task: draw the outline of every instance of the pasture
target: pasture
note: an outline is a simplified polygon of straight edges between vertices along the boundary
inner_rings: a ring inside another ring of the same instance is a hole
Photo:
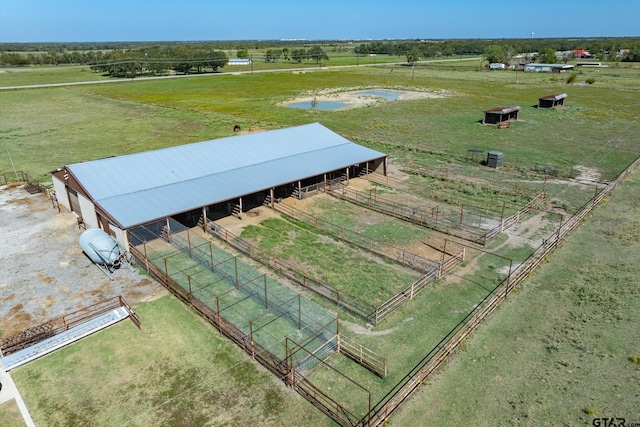
[[[485,71],[464,62],[415,67],[367,67],[247,74],[128,82],[0,92],[0,172],[11,172],[8,152],[16,167],[44,181],[56,167],[81,161],[233,135],[233,125],[240,124],[243,129],[272,129],[317,121],[353,141],[388,153],[395,173],[402,178],[402,189],[418,197],[455,205],[462,203],[496,207],[504,202],[523,203],[524,195],[546,190],[548,203],[545,211],[527,216],[511,231],[499,235],[481,251],[472,251],[461,267],[430,286],[375,327],[339,310],[341,332],[389,359],[389,376],[383,380],[340,356],[329,361],[371,393],[374,404],[505,278],[510,262],[522,263],[542,240],[636,158],[640,149],[639,94],[636,84],[640,70],[625,68],[601,69],[593,85],[568,85],[562,75]],[[154,333],[158,341],[139,348],[130,344],[147,338],[120,339],[132,325],[119,325],[15,371],[15,378],[36,418],[61,425],[73,420],[104,426],[108,416],[116,416],[118,424],[144,425],[165,416],[174,421],[189,413],[186,423],[224,424],[243,414],[243,423],[269,425],[279,419],[290,425],[329,423],[322,415],[260,368],[203,322],[184,312],[175,323],[190,322],[192,332]],[[579,352],[598,347],[592,342],[576,345],[579,336],[604,335],[599,324],[580,310],[603,304],[600,294],[602,283],[613,285],[633,271],[633,250],[627,259],[597,261],[596,254],[609,248],[634,244],[621,217],[634,222],[633,206],[623,205],[635,195],[634,186],[622,188],[631,194],[601,206],[591,220],[509,301],[434,380],[434,387],[425,387],[391,423],[399,425],[430,419],[445,422],[470,422],[466,415],[476,404],[483,407],[477,422],[497,416],[498,409],[510,404],[513,409],[497,421],[505,425],[526,412],[529,423],[544,423],[552,405],[535,411],[530,401],[557,399],[557,391],[545,392],[542,382],[549,381],[558,363],[581,366]],[[324,232],[284,219],[270,219],[245,228],[242,236],[283,257],[317,270],[318,274],[376,302],[411,278],[392,265],[372,261],[354,249],[333,244],[329,250]],[[365,87],[435,90],[447,93],[443,98],[382,102],[359,108],[336,111],[297,110],[277,106],[283,101],[329,89],[342,90]],[[347,201],[305,199],[305,209],[349,229],[402,246],[416,244],[426,230],[380,216],[368,216]],[[82,386],[82,394],[60,400],[35,385],[41,377],[62,388],[71,380],[56,358],[75,358],[77,366],[94,366],[99,356],[113,352],[120,356],[103,361],[129,374],[117,380],[107,371],[88,370],[87,384],[118,382],[118,395],[129,404],[123,409],[104,387]],[[244,360],[256,374],[229,384],[234,393],[213,405],[195,395],[199,377],[212,378]],[[632,391],[620,392],[620,406],[599,402],[595,390],[583,382],[583,396],[566,414],[572,422],[588,420],[584,408],[597,407],[603,416],[631,409]],[[571,315],[561,319],[566,330],[581,329],[570,339],[560,330],[547,331],[549,316],[534,314],[534,307],[552,292],[563,292],[547,313],[558,313],[563,304],[576,303]],[[497,405],[460,392],[460,378],[474,372],[469,382],[482,391],[486,383],[506,384],[504,394],[515,394],[519,400],[513,404],[504,396]],[[630,311],[623,311],[610,321],[621,326],[620,342],[607,344],[607,353],[618,361],[638,353],[632,349]],[[521,105],[520,120],[505,129],[479,125],[484,109],[510,105]],[[517,385],[523,378],[511,374],[524,367],[510,367],[495,381],[485,371],[498,369],[508,356],[524,366],[542,366],[543,375],[529,374],[536,387],[530,392]],[[185,310],[169,296],[161,302],[142,305],[137,309],[152,333],[165,313]],[[348,401],[354,391],[321,366],[311,374],[312,381],[331,392],[338,401]],[[181,354],[198,360],[186,367],[177,355],[161,353],[168,363],[135,374],[135,366],[150,362],[156,348],[185,348]],[[497,171],[467,157],[469,149],[504,152],[505,165]],[[549,110],[533,108],[539,96],[567,92],[566,108]],[[534,335],[533,340],[514,341],[515,326]],[[589,284],[576,291],[572,281],[577,269]],[[532,170],[539,164],[558,171],[557,176],[545,176]],[[353,397],[354,412],[366,412],[366,399]],[[603,357],[584,356],[592,373]],[[394,194],[398,187],[378,185],[381,194]],[[603,268],[595,270],[582,265],[590,257]],[[425,173],[407,173],[407,165],[420,165]],[[616,365],[613,376],[628,368],[637,376],[637,365],[621,368]],[[594,180],[573,180],[586,170]],[[226,360],[227,364],[202,366],[208,360]],[[213,356],[205,344],[214,341],[218,352]],[[603,233],[599,241],[589,242],[589,233]],[[519,346],[531,357],[516,356]],[[368,286],[385,292],[377,296]],[[630,288],[624,298],[634,298]],[[242,406],[224,404],[235,400]]]

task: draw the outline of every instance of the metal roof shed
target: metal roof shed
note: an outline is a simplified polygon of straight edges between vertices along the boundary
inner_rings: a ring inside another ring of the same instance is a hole
[[[254,193],[356,165],[374,162],[378,165],[386,163],[386,155],[351,142],[318,123],[289,128],[236,136],[69,165],[53,172],[54,186],[61,204],[76,212],[81,217],[86,215],[83,205],[91,204],[96,213],[107,218],[110,223],[124,230],[134,226]],[[88,221],[88,225],[109,226],[100,220]],[[81,199],[76,203],[64,202],[74,197]],[[67,197],[61,195],[65,190]]]
[[[538,108],[552,108],[558,106],[564,105],[564,100],[567,96],[566,92],[561,94],[549,95],[539,98]]]
[[[518,116],[519,106],[512,106],[510,107],[499,107],[484,111],[484,117],[482,123],[485,124],[496,124],[508,121],[517,120]]]

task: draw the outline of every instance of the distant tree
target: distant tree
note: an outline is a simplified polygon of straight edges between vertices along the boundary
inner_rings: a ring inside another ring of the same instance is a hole
[[[249,55],[248,50],[244,49],[240,49],[242,50],[238,50],[236,56],[238,57],[236,58],[241,58],[246,59],[244,58],[249,58]]]
[[[266,52],[265,57],[265,61],[267,62],[271,62],[275,63],[280,57],[282,53],[282,50],[278,49],[268,49]]]
[[[322,61],[327,61],[330,59],[329,58],[322,48],[319,46],[314,46],[308,50],[307,53],[307,57],[315,62],[319,65],[321,65]]]
[[[414,46],[406,53],[407,63],[412,66],[414,66],[416,62],[420,59],[421,54],[416,46]]]
[[[490,63],[501,63],[505,61],[506,57],[505,52],[502,46],[497,44],[493,44],[485,47],[482,55],[484,59]]]
[[[220,51],[210,51],[205,62],[208,67],[211,67],[213,72],[217,72],[219,68],[223,68],[224,66],[228,64],[228,57],[224,52]]]
[[[555,50],[550,48],[545,48],[547,49],[542,49],[539,53],[538,58],[539,62],[547,64],[551,64],[556,63],[556,55]]]
[[[307,57],[307,53],[305,49],[292,49],[291,52],[290,57],[290,61],[296,63],[300,63]]]

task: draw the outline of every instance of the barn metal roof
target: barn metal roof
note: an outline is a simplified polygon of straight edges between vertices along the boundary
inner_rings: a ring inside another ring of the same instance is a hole
[[[566,92],[561,94],[549,95],[539,98],[539,100],[544,100],[555,101],[566,98],[567,96]]]
[[[127,228],[171,215],[220,202],[357,164],[385,157],[383,153],[355,144],[317,123],[283,129],[236,136],[75,164],[67,167],[88,193],[95,203],[100,206],[123,228]]]
[[[484,111],[485,113],[496,114],[506,114],[520,110],[520,106],[513,106],[509,107],[499,107]]]

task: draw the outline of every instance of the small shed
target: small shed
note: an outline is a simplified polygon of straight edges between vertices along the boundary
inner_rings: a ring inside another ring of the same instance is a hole
[[[567,96],[566,92],[561,94],[549,95],[539,98],[538,108],[551,108],[564,105],[564,101]]]
[[[502,166],[503,162],[503,154],[502,152],[494,151],[490,151],[487,156],[487,166],[489,167],[496,168],[496,169]]]
[[[499,107],[484,111],[484,117],[482,123],[485,124],[498,124],[502,122],[510,121],[514,121],[518,119],[518,112],[521,108],[518,106],[513,106],[509,107]]]

